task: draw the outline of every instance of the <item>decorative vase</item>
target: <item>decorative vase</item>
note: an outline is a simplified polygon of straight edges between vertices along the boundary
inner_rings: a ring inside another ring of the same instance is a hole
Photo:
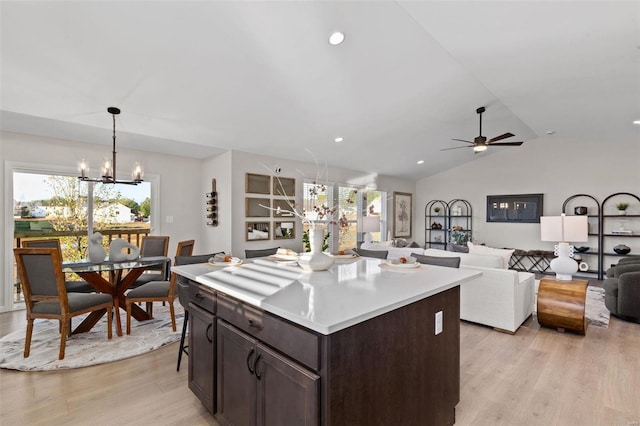
[[[586,206],[578,206],[574,208],[574,211],[575,215],[586,215],[588,211]]]
[[[627,246],[623,244],[622,244],[615,246],[613,249],[617,254],[624,255],[628,254],[631,250],[630,247]]]
[[[324,229],[310,229],[308,232],[311,252],[302,254],[298,262],[301,268],[312,271],[321,271],[326,270],[332,266],[334,262],[334,259],[322,252],[322,248],[324,240]]]
[[[88,239],[88,254],[89,260],[93,263],[101,263],[105,261],[106,255],[106,251],[102,245],[102,236],[99,232],[94,232]]]
[[[136,260],[139,256],[139,248],[136,246],[127,242],[126,240],[119,238],[114,238],[109,247],[109,257],[110,261],[119,262],[129,260]],[[124,249],[129,249],[130,253],[123,252]]]
[[[618,209],[617,212],[618,210],[618,215],[626,215],[626,210],[622,210]]]

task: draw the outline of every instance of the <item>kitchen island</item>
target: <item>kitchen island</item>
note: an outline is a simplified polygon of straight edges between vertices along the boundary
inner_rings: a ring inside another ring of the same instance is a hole
[[[297,267],[259,259],[252,263],[220,269],[206,264],[177,266],[171,269],[189,284],[189,386],[221,424],[326,425],[429,425],[454,424],[459,394],[459,284],[481,275],[477,272],[426,265],[415,268],[392,267],[379,259],[360,258],[346,263],[336,263],[329,271],[307,272]]]

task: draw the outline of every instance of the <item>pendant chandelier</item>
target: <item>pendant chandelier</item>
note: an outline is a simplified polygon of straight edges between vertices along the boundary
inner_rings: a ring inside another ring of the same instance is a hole
[[[116,124],[116,115],[120,114],[120,109],[115,107],[110,107],[106,110],[113,116],[113,134],[112,157],[104,160],[101,171],[101,178],[90,178],[86,175],[89,170],[88,163],[83,159],[80,164],[79,167],[80,176],[78,177],[81,181],[117,184],[125,184],[136,185],[142,182],[143,172],[142,168],[139,162],[136,162],[132,170],[132,180],[118,180],[116,177],[116,132],[115,128]]]

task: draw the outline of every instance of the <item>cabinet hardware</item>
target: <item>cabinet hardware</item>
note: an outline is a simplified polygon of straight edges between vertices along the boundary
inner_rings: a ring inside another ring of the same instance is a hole
[[[196,299],[200,300],[204,299],[204,296],[199,293],[196,293],[195,296]]]
[[[263,325],[254,321],[255,320],[249,319],[248,322],[249,322],[249,326],[256,329],[261,330],[263,329]]]
[[[246,360],[246,364],[250,373],[253,374],[255,374],[255,370],[252,368],[250,360],[251,358],[255,353],[255,349],[253,348],[252,348],[248,355]],[[255,362],[254,364],[254,369],[255,367]]]
[[[261,380],[262,375],[258,373],[258,363],[261,357],[261,354],[258,354],[254,363],[254,367],[255,375],[258,380]]]
[[[213,323],[210,323],[207,327],[206,332],[206,336],[207,340],[211,343],[213,343],[213,339],[209,336],[209,333],[213,326]]]

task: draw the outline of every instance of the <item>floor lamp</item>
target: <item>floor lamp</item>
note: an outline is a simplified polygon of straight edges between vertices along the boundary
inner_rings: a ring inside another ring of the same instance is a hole
[[[560,242],[554,248],[554,253],[557,257],[550,262],[550,269],[556,273],[556,280],[571,281],[573,273],[577,272],[578,268],[578,264],[573,258],[573,246],[568,242],[586,242],[588,239],[588,221],[586,216],[566,216],[564,213],[560,216],[542,216],[540,219],[542,241],[556,241]]]

